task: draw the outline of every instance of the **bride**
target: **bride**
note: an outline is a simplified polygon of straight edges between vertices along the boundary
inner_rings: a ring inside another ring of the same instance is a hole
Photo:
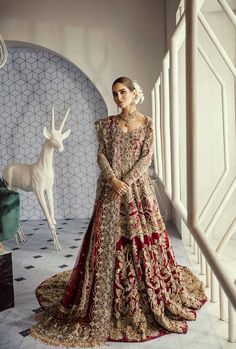
[[[202,282],[188,268],[177,263],[159,208],[148,170],[152,160],[153,148],[153,126],[152,119],[138,111],[137,104],[143,100],[143,94],[139,84],[126,77],[119,77],[112,85],[113,98],[117,106],[121,108],[121,112],[95,122],[98,141],[97,160],[101,171],[97,181],[96,197],[93,212],[73,270],[60,273],[49,278],[39,285],[36,291],[37,298],[44,310],[37,322],[31,329],[30,335],[48,344],[72,347],[78,346],[89,347],[103,345],[106,341],[137,342],[149,340],[172,332],[179,333],[186,333],[188,328],[186,320],[196,320],[196,312],[207,300]]]

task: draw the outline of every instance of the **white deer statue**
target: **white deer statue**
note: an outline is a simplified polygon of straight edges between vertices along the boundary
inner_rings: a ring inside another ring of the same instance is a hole
[[[13,190],[18,189],[29,192],[31,191],[35,193],[46,218],[53,237],[54,246],[58,250],[62,250],[57,236],[56,227],[55,229],[56,222],[54,214],[53,191],[54,174],[53,163],[53,155],[55,148],[60,152],[64,150],[63,142],[70,134],[71,130],[61,133],[70,110],[70,108],[68,109],[64,118],[58,130],[55,129],[54,108],[52,106],[52,125],[50,132],[45,126],[42,133],[46,139],[44,143],[37,161],[32,164],[13,164],[7,165],[3,171],[3,177],[9,189]],[[46,202],[45,194],[46,194],[47,200]]]

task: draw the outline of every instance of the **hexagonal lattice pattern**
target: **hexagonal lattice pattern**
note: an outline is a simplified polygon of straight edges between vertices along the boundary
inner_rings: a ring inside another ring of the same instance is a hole
[[[54,103],[56,126],[61,121],[68,107],[72,107],[68,118],[64,130],[71,128],[71,135],[64,142],[65,148],[62,153],[54,153],[55,176],[54,189],[54,197],[56,218],[73,217],[81,218],[90,216],[94,204],[96,184],[99,170],[96,160],[97,143],[94,124],[95,120],[104,117],[107,113],[107,109],[103,99],[93,84],[82,71],[69,62],[53,53],[46,50],[31,48],[15,47],[17,48],[9,48],[9,55],[7,63],[0,71],[0,140],[1,172],[8,163],[32,163],[37,159],[44,141],[43,134],[43,126],[51,127],[51,108]],[[21,192],[21,219],[35,219],[42,218],[43,214],[34,193]]]

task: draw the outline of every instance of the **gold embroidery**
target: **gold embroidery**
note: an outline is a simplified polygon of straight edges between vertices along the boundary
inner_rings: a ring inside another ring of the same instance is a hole
[[[127,134],[118,130],[118,124],[115,115],[95,122],[99,142],[98,161],[101,171],[98,181],[93,216],[86,234],[88,245],[87,253],[81,257],[86,264],[80,271],[79,262],[71,272],[64,272],[48,279],[37,288],[37,296],[45,311],[31,331],[31,335],[46,343],[71,347],[79,346],[90,347],[102,345],[108,340],[142,341],[171,332],[184,333],[188,330],[186,320],[195,320],[197,311],[206,300],[203,283],[186,267],[178,265],[162,218],[148,171],[152,159],[153,129],[151,118],[146,117],[147,125]],[[128,192],[117,200],[112,201],[109,196],[111,189],[109,179],[112,175],[125,180],[129,186]],[[69,308],[62,306],[61,301],[72,283],[78,292]],[[83,276],[83,283],[75,284],[80,272]]]

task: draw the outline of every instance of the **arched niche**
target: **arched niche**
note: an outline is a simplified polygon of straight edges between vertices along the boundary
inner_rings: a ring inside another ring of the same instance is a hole
[[[96,159],[97,143],[94,125],[94,120],[107,116],[107,108],[103,99],[96,87],[84,73],[79,68],[62,56],[45,48],[25,43],[6,42],[8,49],[8,61],[0,71],[1,90],[0,95],[0,138],[1,170],[9,163],[32,163],[37,159],[44,140],[42,131],[44,126],[51,127],[51,108],[54,104],[56,125],[62,119],[69,105],[71,110],[65,126],[65,130],[71,128],[71,135],[66,139],[64,152],[60,153],[55,152],[54,157],[55,174],[54,193],[56,218],[84,218],[90,216],[93,206],[95,197],[96,181],[99,171]],[[21,192],[21,219],[38,219],[44,217],[34,194]]]

